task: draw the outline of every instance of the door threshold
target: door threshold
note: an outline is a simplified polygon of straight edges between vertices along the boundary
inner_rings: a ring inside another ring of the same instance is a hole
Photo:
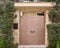
[[[46,48],[46,45],[19,45],[18,48]]]

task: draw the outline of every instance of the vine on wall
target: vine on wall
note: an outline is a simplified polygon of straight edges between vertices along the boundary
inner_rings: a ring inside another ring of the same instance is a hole
[[[53,10],[52,8],[48,14],[49,15],[49,19],[50,19],[52,23],[48,25],[47,24],[48,34],[48,41],[49,43],[47,48],[60,48],[60,1],[58,0],[56,2],[56,6],[53,7]]]
[[[1,34],[3,35],[0,35],[4,37],[0,38],[0,48],[16,48],[16,45],[12,42],[14,41],[13,34],[12,36],[13,30],[12,31],[13,27],[13,22],[14,18],[13,17],[15,9],[14,8],[14,2],[10,0],[1,0],[0,3],[0,34]]]

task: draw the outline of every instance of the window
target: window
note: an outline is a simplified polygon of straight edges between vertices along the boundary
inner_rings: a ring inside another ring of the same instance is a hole
[[[14,29],[18,29],[18,23],[14,23],[13,26]]]
[[[14,15],[14,18],[17,18],[17,15]]]
[[[38,12],[37,15],[40,16],[44,16],[44,12]]]

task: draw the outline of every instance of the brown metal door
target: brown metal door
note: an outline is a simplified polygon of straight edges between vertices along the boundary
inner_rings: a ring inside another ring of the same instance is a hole
[[[20,35],[21,39],[20,37],[21,42],[20,40],[21,45],[44,45],[45,43],[45,36],[44,27],[45,29],[44,23],[45,25],[44,20],[44,16],[22,16],[21,19],[21,31]]]

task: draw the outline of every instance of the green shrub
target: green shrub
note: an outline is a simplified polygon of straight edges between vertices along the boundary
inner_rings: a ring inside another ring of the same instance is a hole
[[[57,17],[57,10],[54,8],[50,10],[48,14],[49,18],[52,22],[58,22],[56,21],[60,18]]]
[[[60,36],[60,24],[58,23],[55,23],[47,25],[48,33],[48,39],[49,45],[48,43],[48,48],[56,48],[57,40]]]
[[[14,18],[13,17],[15,9],[14,8],[14,2],[10,0],[4,0],[0,1],[0,31],[3,35],[4,33],[4,39],[2,36],[3,40],[1,38],[0,43],[1,45],[0,46],[2,46],[4,43],[4,47],[2,48],[18,48],[15,46],[18,46],[14,44],[13,41],[14,41],[13,32],[12,27],[13,29],[13,24]],[[2,1],[3,1],[3,2],[2,3]],[[0,47],[0,48],[1,48],[2,47]]]
[[[55,0],[56,4],[53,8],[53,9],[50,10],[48,14],[49,16],[50,21],[51,19],[52,24],[47,25],[48,33],[48,41],[49,43],[47,48],[60,48],[60,41],[58,40],[60,37],[60,1],[59,0]]]
[[[57,41],[57,48],[60,48],[60,37]]]
[[[53,23],[57,23],[60,22],[60,6],[56,5],[55,7],[54,5],[54,8],[50,10],[48,14],[49,18]]]
[[[1,37],[0,40],[0,48],[4,48],[4,41]]]

